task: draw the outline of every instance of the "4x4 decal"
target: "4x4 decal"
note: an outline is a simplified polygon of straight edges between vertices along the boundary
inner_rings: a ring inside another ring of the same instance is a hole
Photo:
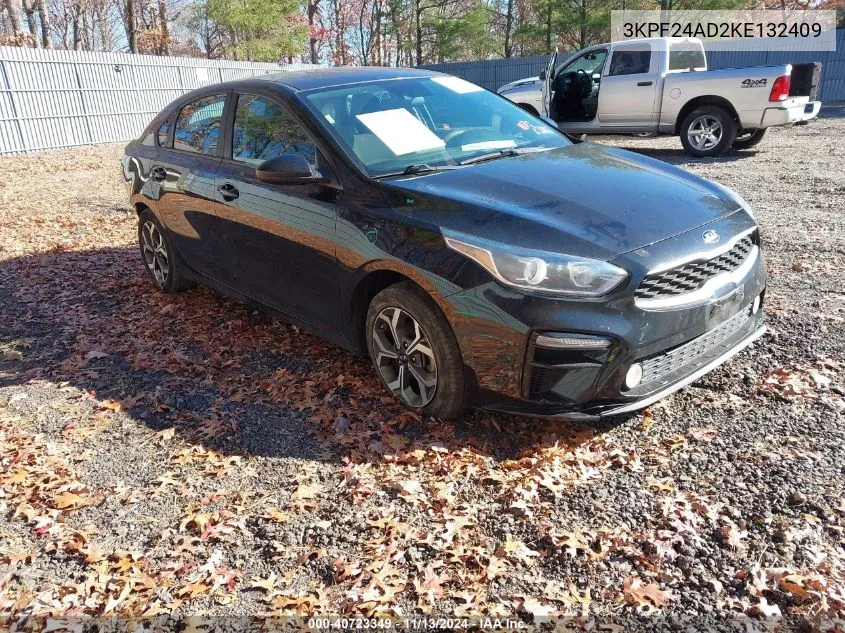
[[[767,87],[767,78],[757,79],[752,79],[748,78],[741,82],[741,88],[748,88]]]

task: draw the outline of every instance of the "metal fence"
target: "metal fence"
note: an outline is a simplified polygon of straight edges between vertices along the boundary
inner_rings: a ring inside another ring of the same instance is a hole
[[[276,64],[139,55],[0,47],[0,155],[109,142],[127,141],[137,136],[151,119],[166,105],[186,92],[203,85],[276,72],[311,67],[303,64],[280,66]]]
[[[819,61],[823,63],[821,90],[819,96],[822,101],[835,102],[845,101],[845,30],[841,29],[837,31],[836,51],[790,51],[770,47],[766,50],[723,51],[705,43],[709,67],[714,69],[745,66],[758,66]],[[509,82],[538,75],[548,62],[548,55],[539,56],[441,64],[428,64],[420,67],[458,76],[494,91]],[[749,42],[749,48],[759,47],[759,43]]]

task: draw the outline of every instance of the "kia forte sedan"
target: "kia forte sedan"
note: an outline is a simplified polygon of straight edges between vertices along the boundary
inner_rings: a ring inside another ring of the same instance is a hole
[[[164,292],[181,292],[197,282],[273,313],[371,359],[376,375],[405,406],[435,417],[454,418],[470,406],[539,416],[590,419],[633,411],[661,399],[724,362],[762,334],[766,276],[758,229],[749,207],[736,193],[667,164],[614,148],[570,141],[555,129],[504,98],[452,76],[418,70],[363,68],[292,72],[209,86],[186,95],[167,107],[125,151],[123,171],[138,218],[139,253],[151,281]]]

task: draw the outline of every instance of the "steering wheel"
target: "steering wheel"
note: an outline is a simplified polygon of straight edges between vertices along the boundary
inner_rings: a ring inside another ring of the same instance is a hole
[[[498,140],[500,139],[500,135],[491,130],[483,129],[465,129],[463,130],[457,130],[447,135],[445,139],[445,147],[450,148],[457,147],[474,143]]]
[[[584,70],[579,68],[576,72],[577,77],[580,84],[582,96],[585,97],[590,95],[592,91],[592,79],[590,75]]]

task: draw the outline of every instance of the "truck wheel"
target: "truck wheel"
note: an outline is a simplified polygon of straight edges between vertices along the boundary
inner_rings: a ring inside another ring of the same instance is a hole
[[[682,145],[687,152],[695,156],[702,157],[718,156],[731,147],[736,136],[736,124],[732,117],[725,109],[718,106],[702,106],[689,113],[682,123],[680,133]]]
[[[733,148],[740,150],[749,149],[759,144],[763,139],[768,129],[764,128],[760,129],[745,130],[736,137],[733,144]]]

